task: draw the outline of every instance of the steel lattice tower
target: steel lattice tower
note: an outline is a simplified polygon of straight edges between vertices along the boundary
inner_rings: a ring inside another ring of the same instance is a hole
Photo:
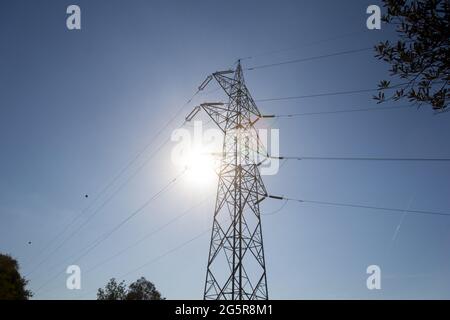
[[[220,167],[216,200],[204,292],[204,299],[249,300],[268,299],[266,273],[259,204],[267,195],[264,185],[259,172],[259,166],[252,154],[260,149],[260,141],[254,125],[261,115],[245,84],[241,65],[239,61],[235,70],[222,71],[214,73],[206,79],[199,89],[201,90],[214,78],[225,92],[229,99],[229,103],[202,103],[185,119],[189,120],[201,109],[205,110],[208,115],[223,132],[224,136]]]

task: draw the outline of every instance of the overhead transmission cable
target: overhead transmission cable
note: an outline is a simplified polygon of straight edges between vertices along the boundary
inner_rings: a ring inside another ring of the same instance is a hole
[[[129,271],[125,273],[118,277],[121,279],[155,262],[178,250],[184,247],[194,241],[200,238],[206,234],[210,232],[211,232],[212,228],[208,228],[192,238],[188,240],[183,242],[177,246],[152,259],[148,261],[136,268]]]
[[[181,173],[171,180],[162,188],[154,194],[137,209],[134,211],[124,219],[122,220],[109,231],[101,236],[85,247],[84,252],[75,259],[72,263],[76,263],[88,254],[99,245],[111,236],[115,232],[132,219],[144,210],[150,203],[156,199],[163,193],[171,187],[179,178],[185,174],[186,170],[185,168]],[[58,273],[56,276],[50,279],[40,286],[36,291],[37,292],[39,291],[62,273]]]
[[[157,228],[148,233],[147,233],[140,238],[123,249],[103,260],[84,272],[87,273],[91,272],[94,270],[110,261],[126,252],[132,248],[158,233],[162,231],[183,217],[187,215],[192,212],[192,210],[204,204],[209,200],[209,196],[192,206],[183,212]]]
[[[175,113],[156,133],[144,147],[131,159],[97,195],[87,207],[81,211],[81,213],[75,216],[68,225],[67,225],[54,237],[49,242],[39,253],[34,256],[41,256],[43,252],[72,226],[82,216],[102,197],[128,169],[142,156],[161,134],[181,113],[187,105],[191,103],[194,98],[203,88],[199,87],[195,93],[179,108],[177,109]],[[170,136],[162,143],[150,157],[145,160],[143,164],[139,166],[137,170],[130,176],[114,191],[112,195],[102,202],[100,206],[88,217],[88,219],[66,238],[39,263],[27,275],[27,276],[31,274],[45,262],[82,228],[121,190],[126,186],[149,161],[161,150],[164,145],[170,141]]]
[[[347,55],[356,53],[365,52],[371,50],[373,50],[373,47],[364,47],[366,48],[361,48],[357,49],[342,51],[329,54],[320,55],[303,58],[284,61],[273,63],[253,66],[245,68],[243,69],[249,71],[250,71],[272,67],[285,65],[310,61],[333,57],[338,56]]]
[[[51,257],[57,252],[84,227],[112,200],[140,171],[144,167],[145,167],[152,158],[171,140],[169,136],[155,151],[151,156],[146,159],[125,181],[120,184],[118,188],[105,199],[101,203],[86,219],[67,236],[62,240],[57,247],[56,247],[43,259],[25,276],[29,276],[33,273]]]
[[[373,111],[392,110],[405,109],[414,107],[411,104],[409,105],[392,106],[380,107],[375,107],[355,109],[349,109],[329,111],[323,111],[305,112],[301,113],[283,114],[279,114],[263,115],[262,118],[293,118],[314,115],[339,114],[342,113],[353,113]]]
[[[418,157],[412,158],[402,157],[398,158],[390,157],[333,157],[311,156],[273,156],[260,154],[267,157],[271,159],[286,160],[322,160],[345,161],[400,161],[423,162],[450,162],[450,158],[428,158]]]
[[[168,250],[161,254],[149,260],[143,264],[134,269],[130,270],[123,274],[117,277],[117,278],[122,279],[129,275],[146,267],[179,250],[189,244],[202,237],[210,232],[211,232],[212,228],[211,227],[209,228],[202,231],[202,232],[191,238]]]
[[[280,49],[272,50],[253,54],[253,55],[240,58],[240,60],[245,60],[252,59],[257,57],[275,54],[290,51],[308,47],[324,43],[342,39],[345,38],[357,35],[368,32],[364,30],[362,31],[353,32],[349,33],[346,33],[323,39],[309,42],[304,42],[304,43],[293,46]]]
[[[311,98],[329,96],[346,95],[351,94],[362,93],[373,92],[377,91],[384,90],[394,89],[405,84],[406,83],[402,83],[386,88],[373,88],[354,90],[327,92],[313,94],[295,96],[279,97],[272,98],[256,99],[255,102],[267,102],[274,101],[293,100],[298,99]]]
[[[189,214],[196,208],[205,204],[209,199],[209,195],[200,201],[181,213],[159,227],[146,234],[128,246],[113,255],[112,255],[107,258],[96,264],[92,267],[85,271],[85,273],[89,273],[101,266],[107,263],[117,257],[121,255],[129,250],[133,247],[141,243],[151,237],[167,228],[169,226],[177,221],[183,217]],[[194,241],[198,236],[193,239],[186,242]],[[178,250],[183,246],[177,246]],[[172,249],[168,251],[172,252],[176,250]],[[208,229],[209,232],[212,229]],[[168,254],[167,252],[164,256]],[[163,257],[157,258],[159,259]]]
[[[446,213],[442,212],[425,210],[409,210],[411,209],[406,210],[403,208],[394,208],[375,206],[366,205],[350,203],[333,202],[327,201],[322,201],[303,199],[290,198],[288,197],[271,195],[267,195],[267,197],[277,200],[284,200],[296,202],[301,203],[307,203],[324,205],[335,206],[348,207],[357,208],[378,210],[392,212],[407,213],[425,215],[433,215],[446,216],[450,216],[450,213]]]

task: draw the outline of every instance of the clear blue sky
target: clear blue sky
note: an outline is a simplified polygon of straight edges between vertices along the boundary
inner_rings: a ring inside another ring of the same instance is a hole
[[[78,262],[82,270],[82,291],[65,289],[65,269],[92,241],[112,228],[179,173],[170,160],[171,145],[166,145],[149,163],[144,162],[197,102],[222,98],[217,92],[197,97],[156,141],[64,236],[74,230],[140,166],[146,164],[82,229],[53,254],[47,257],[62,239],[46,246],[152,138],[161,127],[191,95],[209,73],[231,66],[239,57],[255,56],[243,61],[244,67],[367,47],[393,35],[385,27],[380,31],[368,31],[365,25],[367,6],[378,1],[57,1],[6,1],[0,2],[0,252],[9,253],[18,260],[36,299],[90,299],[112,276],[129,282],[145,275],[169,299],[202,298],[209,241],[209,232],[175,251],[169,251],[211,227],[215,186],[197,187],[183,179]],[[450,298],[450,217],[407,215],[372,210],[289,203],[279,213],[262,217],[269,295],[273,299],[348,298]],[[446,157],[450,157],[450,113],[434,115],[430,108],[424,108],[308,116],[265,123],[281,130],[281,154],[315,156]],[[450,212],[450,165],[442,163],[300,161],[285,163],[278,175],[263,178],[270,193],[306,199]],[[367,52],[245,72],[246,81],[255,99],[374,88],[388,73],[388,67]],[[376,107],[369,93],[260,103],[262,113],[291,113]],[[209,195],[209,200],[159,233],[91,272],[87,270],[125,248],[147,233],[158,228]],[[82,9],[82,31],[68,31],[65,26],[66,6],[77,3]],[[373,263],[382,268],[382,290],[369,291],[366,287],[366,267]],[[268,213],[278,209],[282,203],[268,200],[262,203],[262,211]],[[161,255],[160,259],[122,278],[124,274]],[[351,33],[355,35],[311,45],[307,44]],[[284,49],[272,54],[259,54]]]

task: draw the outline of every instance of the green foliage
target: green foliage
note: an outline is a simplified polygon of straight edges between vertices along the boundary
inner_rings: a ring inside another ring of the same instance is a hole
[[[97,300],[162,300],[164,299],[156,288],[154,284],[147,280],[143,277],[134,282],[129,285],[128,290],[124,281],[118,283],[114,278],[110,279],[104,289],[98,289],[97,296]]]
[[[9,255],[0,254],[0,300],[28,300],[32,295],[31,291],[27,290],[26,287],[28,281],[20,275],[18,262]]]
[[[126,286],[124,281],[117,283],[115,278],[112,278],[106,285],[104,289],[99,288],[97,294],[97,300],[125,300],[127,292]]]
[[[125,300],[162,300],[161,294],[156,288],[153,283],[147,280],[143,277],[134,282],[129,285],[129,289]]]
[[[384,22],[395,25],[399,38],[395,44],[388,41],[381,42],[375,47],[376,57],[389,63],[391,76],[398,76],[404,81],[399,85],[395,86],[396,90],[394,94],[388,98],[385,97],[384,89],[390,88],[390,81],[382,80],[379,85],[380,93],[373,98],[381,102],[391,99],[398,100],[405,98],[418,105],[429,104],[436,110],[443,110],[449,105],[450,91],[448,87],[450,79],[450,2],[443,0],[383,0],[387,13],[381,18]]]

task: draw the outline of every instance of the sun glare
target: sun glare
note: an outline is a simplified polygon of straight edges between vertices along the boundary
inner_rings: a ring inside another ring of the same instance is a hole
[[[186,155],[185,164],[187,177],[190,183],[191,184],[199,186],[211,185],[215,182],[217,177],[216,168],[217,168],[216,161],[211,153],[201,148],[192,148]]]

